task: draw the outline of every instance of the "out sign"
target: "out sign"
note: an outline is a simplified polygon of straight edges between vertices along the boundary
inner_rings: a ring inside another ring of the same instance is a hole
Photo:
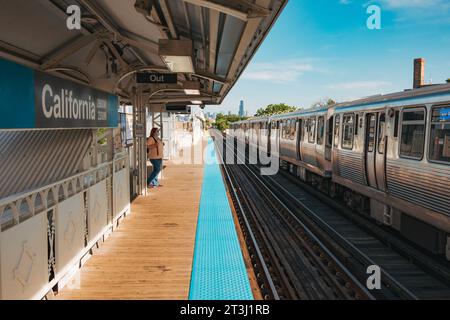
[[[176,84],[177,82],[177,74],[175,73],[167,73],[159,74],[161,73],[156,73],[138,72],[137,75],[137,83],[144,84]]]

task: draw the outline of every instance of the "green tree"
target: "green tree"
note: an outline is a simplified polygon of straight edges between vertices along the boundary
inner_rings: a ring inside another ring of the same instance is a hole
[[[326,98],[312,104],[311,107],[312,108],[317,108],[330,107],[336,104],[337,102],[334,100],[330,98]]]
[[[216,117],[214,125],[218,130],[223,131],[229,128],[229,124],[233,122],[235,122],[247,119],[249,117],[240,117],[239,115],[233,114],[227,115],[220,113],[216,116]]]
[[[279,103],[281,104],[271,104],[264,108],[262,108],[258,109],[255,115],[256,117],[263,116],[267,116],[277,114],[292,112],[298,110],[299,108],[292,106],[290,106],[284,103]]]

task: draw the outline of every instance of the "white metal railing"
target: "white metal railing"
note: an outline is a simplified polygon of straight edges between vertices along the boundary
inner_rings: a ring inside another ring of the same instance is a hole
[[[0,200],[0,299],[39,299],[45,296],[73,267],[78,265],[81,259],[105,234],[121,216],[130,210],[129,185],[129,160],[126,154],[117,155],[114,160],[68,178],[36,189],[11,196]]]

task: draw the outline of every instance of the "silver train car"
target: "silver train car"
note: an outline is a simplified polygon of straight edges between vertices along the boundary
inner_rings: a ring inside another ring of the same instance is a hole
[[[304,181],[312,184],[333,197],[340,198],[355,210],[397,230],[407,238],[433,253],[445,255],[450,261],[450,84],[441,84],[385,95],[380,95],[335,105],[329,108],[302,110],[291,113],[233,123],[230,130],[235,137],[269,152],[279,150],[280,163]]]

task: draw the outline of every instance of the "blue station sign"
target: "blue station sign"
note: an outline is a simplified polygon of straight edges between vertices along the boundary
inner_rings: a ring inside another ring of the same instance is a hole
[[[28,68],[0,58],[0,129],[45,129],[51,128],[55,129],[76,128],[94,128],[117,127],[118,123],[118,100],[117,96],[83,85]]]

